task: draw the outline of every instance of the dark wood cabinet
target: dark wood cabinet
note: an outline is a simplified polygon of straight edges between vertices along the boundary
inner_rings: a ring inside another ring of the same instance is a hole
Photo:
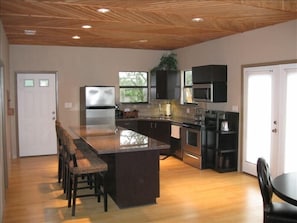
[[[223,82],[227,82],[227,66],[225,65],[206,65],[204,66],[192,67],[192,75],[193,83],[195,84],[200,83],[206,83]]]
[[[145,135],[150,137],[168,144],[170,144],[170,135],[171,131],[170,126],[171,128],[171,123],[168,121],[158,121],[150,120],[152,121],[146,120],[139,120],[138,123],[138,132]]]
[[[138,121],[136,120],[131,120],[133,119],[127,120],[120,119],[116,120],[116,125],[127,129],[132,130],[137,132],[138,130]]]
[[[108,171],[106,177],[106,181],[108,193],[115,202],[120,208],[124,208],[136,206],[156,203],[156,198],[160,196],[159,189],[160,191],[159,172],[159,150],[152,150],[150,151],[130,152],[110,154],[106,154],[101,156],[104,161],[108,163]]]
[[[180,72],[178,71],[170,71],[160,70],[155,72],[151,73],[151,99],[176,99],[180,98],[180,89],[181,91],[180,84]]]

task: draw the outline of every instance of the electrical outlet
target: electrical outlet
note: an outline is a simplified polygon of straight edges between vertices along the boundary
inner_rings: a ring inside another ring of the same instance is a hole
[[[191,113],[190,112],[190,108],[187,108],[186,111],[187,114]]]

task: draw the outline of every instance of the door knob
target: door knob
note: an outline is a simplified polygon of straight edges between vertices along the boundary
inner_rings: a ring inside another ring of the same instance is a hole
[[[276,128],[272,130],[273,133],[277,133],[277,129]]]

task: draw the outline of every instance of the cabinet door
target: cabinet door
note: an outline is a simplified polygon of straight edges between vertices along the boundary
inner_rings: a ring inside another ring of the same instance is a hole
[[[138,130],[137,125],[137,120],[116,120],[116,125],[121,127],[135,131],[137,131]]]
[[[225,65],[206,65],[204,66],[192,67],[192,73],[193,83],[202,83],[221,82],[226,82],[227,80],[227,66]]]
[[[143,120],[139,120],[138,123],[138,132],[149,137],[151,137],[151,128],[152,122],[150,121]]]
[[[171,131],[170,126],[170,122],[164,121],[151,121],[142,120],[138,121],[138,132],[142,134],[157,140],[161,141],[165,143],[170,144],[170,137]]]
[[[165,71],[159,70],[161,71],[156,71],[155,73],[151,73],[151,99],[178,99],[180,96],[180,90],[181,92],[180,83],[180,76],[178,71]]]
[[[156,121],[153,126],[154,126],[154,130],[152,132],[152,137],[156,139],[165,143],[170,144],[170,132],[171,134],[170,123],[168,122],[160,121]]]
[[[168,99],[167,90],[168,89],[167,82],[167,71],[157,71],[156,74],[156,99]]]
[[[181,86],[180,85],[180,75],[178,71],[168,71],[167,74],[167,99],[179,99],[180,97]]]

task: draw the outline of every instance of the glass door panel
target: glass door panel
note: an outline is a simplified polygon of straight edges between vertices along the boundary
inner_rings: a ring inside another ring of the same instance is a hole
[[[254,67],[244,68],[244,82],[243,138],[243,157],[242,170],[252,175],[256,175],[256,162],[259,157],[264,157],[269,164],[272,178],[282,173],[287,172],[297,171],[297,167],[295,163],[296,145],[296,136],[295,131],[297,124],[297,106],[296,102],[297,88],[297,63],[272,66]]]
[[[259,67],[255,68],[244,68],[244,104],[243,141],[243,157],[242,170],[252,175],[256,175],[256,165],[258,157],[264,157],[269,164],[272,158],[271,153],[275,141],[272,134],[272,130],[275,117],[275,112],[278,110],[272,109],[275,105],[275,97],[274,95],[275,91],[274,87],[276,80],[272,67]]]
[[[285,140],[284,166],[283,172],[290,172],[297,171],[296,158],[296,153],[297,149],[296,142],[296,131],[295,131],[297,124],[297,106],[296,102],[297,88],[297,64],[295,64],[295,68],[288,65],[282,69],[283,73],[286,78],[286,104],[285,109],[286,109],[284,118],[286,118],[285,123],[285,137],[284,135]]]

